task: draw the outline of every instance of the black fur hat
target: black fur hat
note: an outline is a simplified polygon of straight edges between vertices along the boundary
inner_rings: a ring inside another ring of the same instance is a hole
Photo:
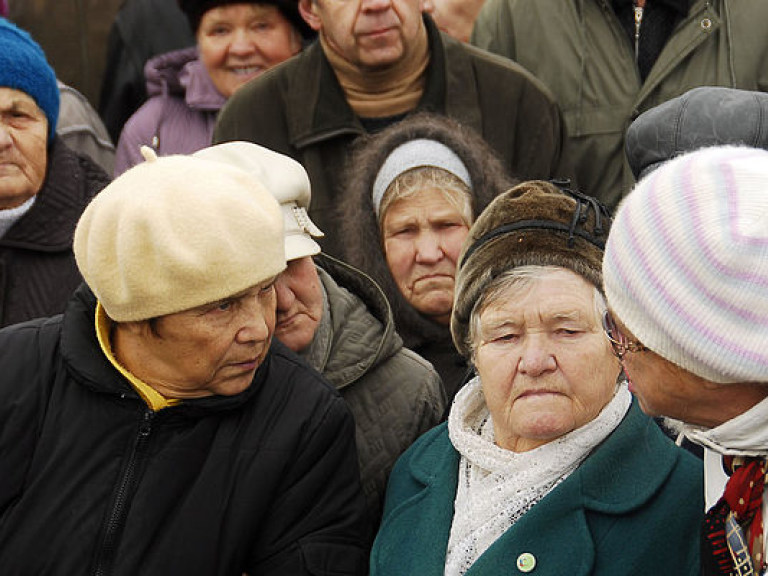
[[[241,3],[250,3],[276,6],[284,16],[302,36],[306,40],[314,38],[315,33],[304,20],[301,16],[298,9],[298,0],[260,0],[251,2],[251,0],[177,0],[182,11],[186,14],[193,32],[196,34],[202,17],[206,11],[219,6]]]

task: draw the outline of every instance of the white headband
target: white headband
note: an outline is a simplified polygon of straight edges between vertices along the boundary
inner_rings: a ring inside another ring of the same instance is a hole
[[[393,181],[406,171],[416,168],[425,167],[434,167],[442,169],[452,174],[458,178],[471,189],[471,180],[468,170],[462,161],[454,151],[438,141],[425,139],[417,139],[406,142],[394,149],[389,155],[380,169],[373,184],[372,199],[376,215],[379,216],[379,208],[385,192]]]

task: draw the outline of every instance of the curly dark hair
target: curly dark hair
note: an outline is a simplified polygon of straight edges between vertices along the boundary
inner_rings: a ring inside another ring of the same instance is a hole
[[[372,189],[377,173],[391,152],[403,143],[416,139],[431,139],[444,144],[456,153],[468,170],[472,183],[470,194],[473,221],[492,200],[518,182],[508,175],[496,154],[477,132],[445,116],[431,113],[418,112],[376,134],[359,138],[355,143],[347,163],[346,176],[346,205],[341,207],[341,236],[344,240],[340,257],[368,274],[381,286],[391,303],[397,329],[408,347],[417,347],[421,342],[435,337],[436,332],[443,336],[447,328],[439,325],[418,313],[403,297],[390,274],[383,252],[379,227],[372,200]]]

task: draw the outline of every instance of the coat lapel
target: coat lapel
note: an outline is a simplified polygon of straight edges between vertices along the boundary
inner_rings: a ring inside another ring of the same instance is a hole
[[[430,434],[436,434],[431,442],[423,444],[410,460],[408,472],[411,480],[421,487],[390,512],[385,510],[385,519],[380,529],[388,537],[376,545],[372,563],[398,567],[399,573],[423,576],[443,576],[446,551],[454,510],[453,505],[456,491],[459,457],[451,444],[444,424]]]
[[[608,530],[625,515],[642,508],[666,482],[678,459],[676,451],[666,449],[665,439],[652,420],[643,414],[635,402],[618,428],[592,452],[580,467],[529,511],[488,549],[467,572],[467,576],[484,576],[488,574],[518,574],[517,562],[522,554],[530,554],[536,559],[535,576],[585,576],[594,573],[603,533],[599,530]],[[459,456],[453,448],[443,426],[429,433],[435,436],[410,456],[407,469],[402,471],[414,488],[407,493],[411,495],[385,514],[385,522],[380,529],[387,537],[378,543],[371,563],[398,567],[398,573],[442,576],[453,514],[458,472]],[[595,516],[602,519],[596,533]]]

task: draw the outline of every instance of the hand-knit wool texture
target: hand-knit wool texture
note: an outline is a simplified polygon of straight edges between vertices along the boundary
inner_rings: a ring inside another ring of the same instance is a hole
[[[73,247],[79,270],[111,319],[119,322],[138,321],[190,309],[235,295],[280,273],[285,267],[283,224],[279,206],[263,185],[246,172],[223,163],[185,156],[156,157],[151,149],[142,147],[147,161],[126,171],[96,196],[83,213],[75,230]]]
[[[458,178],[471,190],[472,186],[472,180],[466,167],[456,153],[443,143],[434,140],[424,139],[416,139],[407,142],[395,148],[386,159],[378,172],[372,188],[372,201],[377,216],[379,215],[381,202],[389,186],[402,174],[413,169],[424,167],[434,167],[442,169],[452,174]]]
[[[605,291],[610,308],[634,336],[650,349],[671,362],[709,381],[719,383],[768,382],[768,198],[768,152],[744,147],[723,146],[703,149],[672,159],[644,178],[620,205],[606,246],[603,270]]]
[[[51,143],[55,134],[60,104],[60,96],[55,73],[49,64],[42,49],[28,33],[6,20],[0,17],[0,86],[14,89],[24,93],[31,97],[46,116],[48,123],[48,143]]]
[[[484,398],[480,377],[476,377],[459,391],[454,401],[448,420],[449,438],[460,455],[459,477],[445,568],[445,576],[460,576],[466,573],[475,561],[507,530],[511,527],[529,510],[575,470],[597,445],[610,435],[623,419],[631,404],[631,395],[625,386],[621,384],[612,399],[592,421],[573,431],[536,449],[520,453],[501,448],[494,443],[493,422]]]

